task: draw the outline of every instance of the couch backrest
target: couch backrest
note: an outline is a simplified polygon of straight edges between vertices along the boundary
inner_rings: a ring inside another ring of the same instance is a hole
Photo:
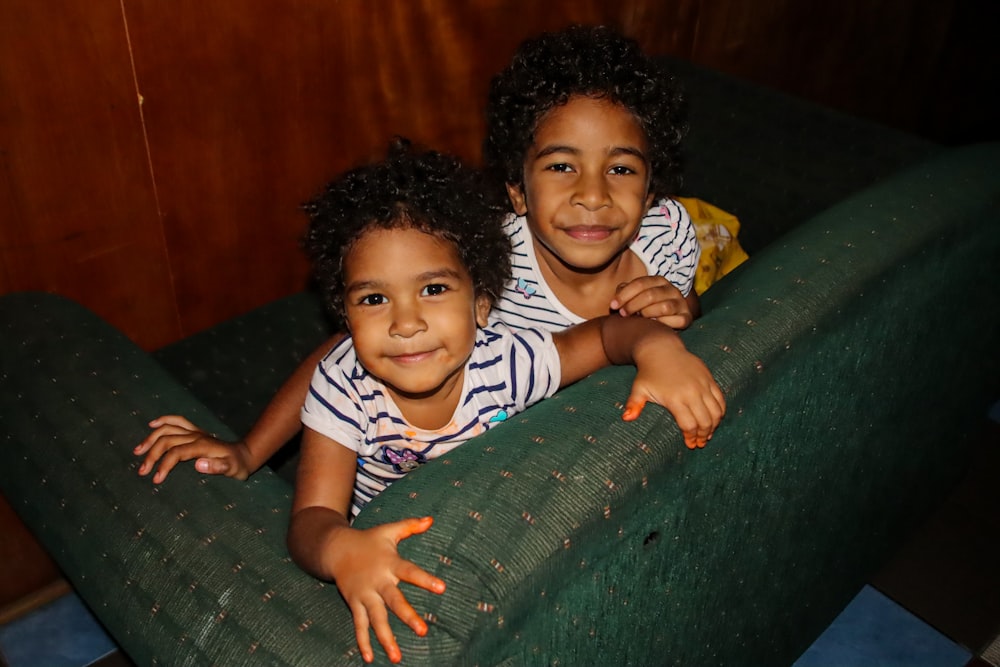
[[[969,424],[1000,394],[995,346],[1000,315],[996,295],[1000,245],[1000,144],[959,150],[906,171],[834,207],[770,246],[708,293],[705,315],[685,336],[691,350],[706,359],[729,398],[729,413],[705,450],[686,451],[671,416],[655,408],[630,425],[619,417],[632,372],[621,367],[598,373],[394,485],[358,517],[361,525],[430,514],[437,520],[431,532],[401,545],[401,552],[450,583],[446,598],[414,592],[410,602],[436,619],[429,642],[399,629],[404,654],[428,654],[428,664],[748,664],[790,664],[853,596],[920,518],[949,491],[963,469]]]

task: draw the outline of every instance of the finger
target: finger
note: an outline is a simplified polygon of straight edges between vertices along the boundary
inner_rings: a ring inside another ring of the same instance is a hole
[[[148,423],[151,428],[155,428],[166,425],[178,427],[188,430],[197,431],[202,431],[197,426],[181,415],[161,415]]]
[[[197,471],[204,474],[215,475],[226,475],[231,471],[232,467],[230,460],[227,458],[201,457],[196,460],[194,466]]]
[[[371,644],[369,633],[369,620],[366,608],[363,604],[358,603],[351,606],[352,615],[354,623],[357,644],[363,660],[367,663],[371,663],[374,658],[374,653]]]
[[[671,284],[670,289],[662,288],[655,290],[649,290],[640,295],[646,298],[638,312],[644,317],[652,319],[677,318],[682,324],[689,325],[693,320],[693,315],[688,304],[678,290]]]
[[[685,405],[680,407],[674,407],[671,411],[679,428],[684,435],[685,443],[689,448],[693,448],[696,444],[699,438],[704,437],[704,434],[699,432],[700,426],[692,411]]]
[[[624,290],[616,297],[617,305],[616,309],[622,316],[627,316],[640,313],[656,301],[656,294],[654,290],[648,289],[639,292],[631,293],[634,290]]]
[[[386,590],[383,598],[391,610],[409,627],[419,636],[422,637],[426,635],[428,630],[427,624],[412,607],[398,587],[394,586]]]
[[[655,287],[659,280],[665,280],[658,276],[645,276],[626,282],[622,282],[617,285],[614,297],[611,302],[610,307],[611,311],[619,311],[625,304],[634,299],[643,292]]]
[[[446,585],[444,581],[432,575],[410,561],[403,561],[395,573],[399,580],[420,587],[433,593],[440,594],[445,591]]]
[[[166,478],[169,473],[178,463],[196,458],[199,454],[197,449],[189,445],[183,445],[181,446],[173,447],[162,456],[156,473],[153,477],[152,481],[156,484],[162,483]]]
[[[157,437],[151,447],[147,450],[146,455],[139,469],[139,474],[144,475],[149,473],[160,458],[168,451],[180,446],[188,445],[192,442],[192,436],[185,432],[178,435],[170,435],[162,433]]]
[[[639,417],[647,401],[645,398],[634,397],[630,396],[626,404],[622,417],[624,421],[633,421]]]
[[[715,398],[718,409],[718,422],[726,415],[726,404],[725,397],[721,389],[713,381],[713,385],[711,388],[712,397]]]
[[[165,424],[160,426],[153,431],[138,445],[133,450],[135,454],[140,455],[148,451],[158,444],[161,444],[161,450],[168,446],[176,446],[176,436],[181,436],[180,442],[189,442],[203,434],[199,431],[192,431],[188,429],[170,424]],[[165,446],[164,443],[171,443]]]
[[[433,517],[428,516],[426,517],[408,519],[391,524],[389,524],[394,530],[394,541],[397,544],[404,539],[427,531],[433,523]]]
[[[396,663],[401,661],[402,656],[395,637],[389,624],[387,612],[381,599],[379,602],[367,607],[369,621],[377,639],[385,651],[390,661]],[[365,636],[367,641],[367,630]]]
[[[693,321],[693,319],[690,313],[679,313],[670,315],[657,317],[652,317],[649,319],[655,319],[661,323],[675,330],[683,330],[689,327]]]

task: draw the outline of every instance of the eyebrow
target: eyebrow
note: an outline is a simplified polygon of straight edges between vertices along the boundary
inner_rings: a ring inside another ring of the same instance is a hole
[[[456,280],[461,280],[464,278],[461,273],[450,268],[444,267],[443,268],[427,271],[420,274],[415,277],[415,282],[425,283],[436,279],[449,278]],[[385,286],[386,281],[376,279],[368,280],[355,281],[345,286],[345,292],[349,293],[358,291],[379,290]]]
[[[573,146],[560,144],[553,144],[544,147],[536,153],[535,158],[540,159],[558,153],[567,153],[573,155],[578,155],[582,152]],[[622,155],[630,155],[639,159],[648,164],[646,156],[640,149],[632,146],[615,146],[608,151],[608,155],[614,157]]]

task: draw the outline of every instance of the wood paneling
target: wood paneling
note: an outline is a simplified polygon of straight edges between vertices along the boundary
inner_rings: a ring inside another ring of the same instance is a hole
[[[252,13],[234,12],[229,3],[140,1],[125,4],[144,107],[151,160],[161,204],[183,330],[192,332],[306,285],[307,266],[298,244],[305,222],[298,206],[338,172],[381,154],[394,133],[473,160],[478,158],[485,98],[490,76],[507,61],[523,34],[492,29],[511,15],[521,16],[532,30],[559,26],[566,19],[537,2],[445,3],[435,0],[416,2],[301,2],[259,4]],[[597,2],[580,2],[567,15],[578,21],[600,22],[610,18]]]
[[[0,11],[0,291],[39,290],[58,292],[82,301],[149,348],[164,344],[181,335],[154,191],[151,180],[119,3],[94,2],[38,3],[28,0],[5,0]]]
[[[305,222],[298,206],[341,170],[380,154],[393,133],[477,160],[488,81],[526,36],[574,22],[610,24],[637,38],[652,53],[678,55],[855,113],[937,137],[983,138],[997,108],[979,103],[996,83],[997,56],[986,37],[991,0],[891,0],[839,3],[815,0],[474,0],[340,0],[237,3],[220,0],[66,0],[59,4],[4,0],[0,16],[0,291],[39,289],[60,292],[84,302],[149,350],[307,285],[307,266],[298,244]]]

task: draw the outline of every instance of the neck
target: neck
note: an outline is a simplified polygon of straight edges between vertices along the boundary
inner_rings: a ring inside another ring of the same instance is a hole
[[[584,269],[568,265],[533,237],[532,242],[540,271],[553,296],[568,309],[579,317],[586,319],[607,315],[618,285],[646,274],[646,270],[637,256],[627,248],[600,267]]]
[[[417,393],[401,391],[387,383],[384,387],[393,400],[408,424],[424,430],[438,430],[448,425],[452,420],[459,403],[464,383],[464,366],[448,377],[443,384],[432,390]]]

